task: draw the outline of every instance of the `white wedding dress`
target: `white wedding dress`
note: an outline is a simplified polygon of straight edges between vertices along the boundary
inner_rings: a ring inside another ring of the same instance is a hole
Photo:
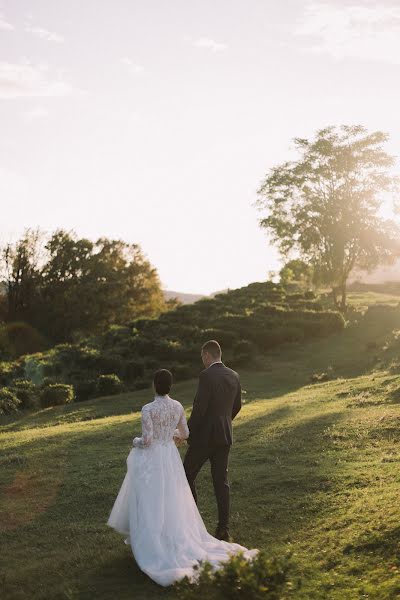
[[[173,439],[174,435],[186,440],[189,433],[182,405],[168,396],[155,396],[155,400],[142,408],[142,437],[133,439],[134,447],[127,457],[127,472],[111,512],[107,524],[128,538],[124,542],[130,544],[137,563],[142,571],[162,586],[168,586],[186,576],[194,581],[196,572],[193,567],[200,561],[208,561],[216,568],[233,554],[243,552],[247,559],[252,558],[259,551],[247,549],[237,544],[218,540],[208,533],[198,510],[187,481],[180,455]]]

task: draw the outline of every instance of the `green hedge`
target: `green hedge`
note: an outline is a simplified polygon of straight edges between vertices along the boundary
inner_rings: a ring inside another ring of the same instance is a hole
[[[70,403],[74,400],[74,391],[73,386],[64,384],[57,383],[55,384],[50,384],[44,387],[41,393],[41,403],[42,407],[48,407],[58,405],[62,405]]]
[[[102,375],[98,378],[97,383],[97,396],[105,396],[118,394],[122,391],[123,387],[122,383],[118,375],[114,374],[107,375]]]

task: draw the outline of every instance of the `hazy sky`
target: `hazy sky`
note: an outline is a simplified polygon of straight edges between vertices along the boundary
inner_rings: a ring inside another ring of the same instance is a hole
[[[263,0],[0,0],[0,241],[17,237],[25,227],[40,227],[48,232],[62,226],[94,240],[102,235],[139,243],[159,272],[163,285],[172,290],[206,293],[265,279],[268,271],[278,268],[278,256],[258,226],[259,213],[253,206],[259,184],[269,167],[292,156],[291,138],[308,135],[329,124],[360,123],[372,129],[382,129],[391,133],[390,152],[400,155],[400,2]]]

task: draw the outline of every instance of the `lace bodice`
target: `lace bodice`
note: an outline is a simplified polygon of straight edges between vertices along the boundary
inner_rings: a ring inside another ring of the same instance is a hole
[[[144,448],[149,446],[154,443],[167,443],[173,441],[174,436],[185,440],[189,436],[189,432],[183,407],[179,402],[171,398],[167,395],[163,396],[156,395],[153,401],[143,407],[141,412],[142,430],[142,437],[133,438],[133,446]]]

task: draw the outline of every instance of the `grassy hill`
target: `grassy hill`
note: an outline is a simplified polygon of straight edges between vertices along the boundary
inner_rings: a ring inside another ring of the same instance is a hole
[[[400,311],[392,299],[385,298],[386,306],[375,305],[343,331],[329,337],[274,350],[241,373],[246,402],[234,425],[235,439],[230,467],[232,490],[232,533],[237,541],[251,547],[261,547],[274,556],[292,552],[291,584],[281,598],[349,600],[363,598],[382,600],[400,597],[400,472]],[[112,600],[174,598],[174,591],[161,589],[140,572],[122,538],[104,525],[124,476],[131,440],[139,431],[140,407],[152,397],[148,389],[61,407],[54,407],[2,420],[0,443],[1,529],[1,584],[5,600],[71,599]],[[215,527],[216,511],[208,469],[200,477],[200,509],[210,532]],[[196,385],[196,379],[177,384],[172,392],[189,410]],[[377,298],[366,294],[361,303],[372,304]]]
[[[311,338],[327,336],[344,328],[344,318],[336,311],[325,309],[312,292],[289,293],[283,287],[272,282],[260,282],[182,306],[162,314],[156,319],[140,319],[117,326],[112,326],[101,334],[72,344],[61,344],[45,352],[22,356],[14,361],[0,361],[0,384],[8,387],[7,394],[18,393],[18,381],[25,380],[32,385],[30,395],[41,401],[49,386],[66,384],[71,386],[71,394],[78,402],[125,389],[136,390],[145,388],[155,369],[162,363],[171,370],[178,381],[184,381],[198,375],[199,349],[204,342],[210,339],[218,339],[224,348],[224,354],[232,366],[241,367],[252,362],[256,355],[289,342],[301,342]],[[104,390],[104,375],[110,387]],[[21,335],[27,335],[24,327]]]

